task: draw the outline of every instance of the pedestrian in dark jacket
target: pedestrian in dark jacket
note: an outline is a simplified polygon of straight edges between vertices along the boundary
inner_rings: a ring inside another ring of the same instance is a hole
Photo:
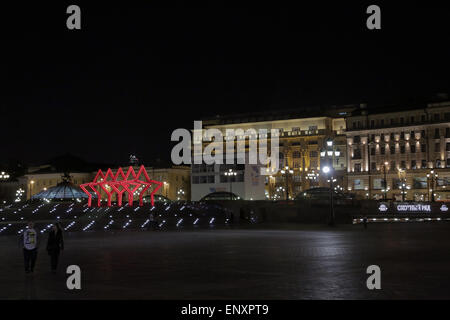
[[[53,273],[56,273],[60,252],[62,250],[64,250],[64,243],[63,238],[62,229],[58,223],[54,223],[52,227],[52,229],[49,233],[47,245],[47,251],[50,256],[51,260],[51,269]]]
[[[364,218],[363,216],[363,221],[364,229],[367,229],[368,219],[366,216]]]

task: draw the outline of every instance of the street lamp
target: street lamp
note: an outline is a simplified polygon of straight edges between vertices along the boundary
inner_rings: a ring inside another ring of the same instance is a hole
[[[431,192],[431,201],[434,202],[435,200],[435,196],[434,192],[435,192],[436,181],[438,177],[438,174],[433,170],[431,170],[429,174],[427,174],[428,185],[429,193],[430,194]],[[430,195],[428,197],[428,199],[430,199]]]
[[[165,181],[163,183],[164,185],[165,195],[168,199],[168,193],[169,189],[168,191],[169,187],[168,188],[169,184],[169,183]]]
[[[307,174],[307,175],[306,179],[311,180],[311,184],[319,179],[320,174],[319,173],[315,173],[315,170],[312,170],[312,172]]]
[[[287,165],[285,168],[281,170],[282,175],[285,176],[286,186],[286,200],[289,200],[289,189],[288,182],[289,174],[293,174],[294,173],[292,169],[290,169]]]
[[[32,194],[32,190],[34,182],[34,180],[31,180],[30,183],[30,199],[31,201]]]
[[[232,176],[236,176],[237,174],[236,172],[231,169],[229,169],[229,171],[224,173],[225,176],[228,176],[229,181],[230,185],[230,200],[232,200]]]
[[[383,166],[384,176],[383,187],[384,197],[385,202],[387,198],[387,181],[386,172],[386,168],[388,164],[387,160],[386,163],[385,161]]]
[[[7,173],[3,171],[0,173],[0,180],[8,180],[10,177],[11,176]]]
[[[330,178],[326,181],[329,182],[330,205],[330,223],[329,221],[330,226],[334,226],[335,224],[334,204],[333,198],[334,194],[333,196],[334,189],[333,188],[333,183],[337,181],[336,180],[332,175],[331,168],[328,166],[324,166],[322,169],[323,173],[329,177]]]
[[[181,200],[181,197],[184,197],[185,193],[183,189],[181,187],[177,192],[177,200]]]
[[[339,160],[340,155],[341,157],[341,151],[334,146],[333,140],[327,138],[326,143],[326,148],[321,150],[320,153],[321,158],[328,160],[328,162],[331,166],[330,170],[331,169],[333,164],[332,161],[333,157],[336,158],[336,164],[338,164]]]
[[[25,191],[20,187],[16,192],[16,197],[15,202],[20,202],[22,199],[23,194]]]
[[[332,176],[333,164],[333,157],[337,158],[336,159],[336,165],[339,160],[338,158],[341,154],[340,150],[336,149],[334,145],[333,140],[330,138],[326,140],[325,149],[321,150],[320,154],[323,159],[325,164],[322,168],[322,172],[328,177],[327,183],[328,181],[330,183],[329,187],[330,197],[330,225],[333,226],[335,225],[335,221],[333,196],[333,182],[336,182],[336,179]]]

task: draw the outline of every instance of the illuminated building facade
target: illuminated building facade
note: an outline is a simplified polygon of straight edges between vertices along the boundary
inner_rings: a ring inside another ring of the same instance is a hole
[[[450,102],[429,103],[422,106],[406,108],[377,109],[371,111],[363,107],[353,112],[347,119],[347,152],[348,190],[360,198],[426,201],[431,200],[450,200],[450,193],[446,193],[450,183]]]
[[[290,199],[300,192],[313,187],[327,186],[326,178],[321,176],[321,154],[327,139],[332,139],[335,147],[340,153],[338,157],[333,156],[332,165],[340,187],[346,186],[346,179],[345,175],[347,162],[346,141],[346,124],[345,117],[349,111],[356,109],[356,105],[355,106],[341,107],[316,108],[312,110],[302,111],[277,112],[214,118],[203,122],[203,129],[219,129],[224,135],[226,129],[241,129],[245,131],[249,129],[265,129],[269,131],[277,128],[279,132],[279,152],[280,170],[263,177],[264,181],[264,199],[286,199],[286,190]],[[198,169],[194,167],[191,178],[204,176],[207,178],[196,178],[192,182],[192,192],[201,198],[207,190],[213,190],[216,180],[208,180],[208,172],[194,172]],[[249,150],[248,138],[245,143],[245,151]],[[224,173],[216,168],[215,173],[220,176]],[[286,167],[290,168],[284,174],[280,171]],[[270,150],[270,136],[267,149]],[[243,199],[249,198],[242,194]],[[232,190],[238,190],[234,186]]]

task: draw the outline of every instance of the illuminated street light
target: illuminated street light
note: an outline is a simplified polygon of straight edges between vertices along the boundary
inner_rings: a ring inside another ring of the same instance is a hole
[[[383,190],[382,190],[384,197],[385,202],[387,198],[387,192],[388,190],[387,183],[386,170],[388,163],[389,162],[385,161],[383,167],[384,176],[383,185]]]
[[[0,180],[8,180],[10,177],[11,176],[7,173],[3,171],[0,173]]]
[[[433,170],[431,170],[429,174],[425,175],[427,176],[427,179],[429,191],[428,199],[432,198],[431,199],[431,201],[434,202],[436,193],[435,194],[436,185],[437,177],[438,179],[438,174]],[[431,198],[430,196],[431,193]]]
[[[237,172],[236,172],[231,169],[229,169],[228,172],[223,173],[225,174],[223,175],[228,176],[229,181],[230,185],[230,200],[232,200],[232,177],[236,176],[237,174]]]
[[[333,164],[333,157],[336,158],[336,164],[338,164],[341,153],[340,150],[336,149],[335,148],[333,140],[329,137],[326,141],[325,148],[320,151],[321,158],[322,158],[325,165],[321,168],[323,173],[328,176],[328,180],[326,181],[330,183],[329,187],[330,189],[330,225],[333,226],[335,225],[335,217],[334,212],[333,193],[334,191],[333,186],[333,182],[336,182],[336,179],[332,176]]]
[[[285,177],[286,187],[286,200],[289,200],[289,188],[288,181],[289,175],[293,175],[294,171],[287,166],[285,166],[285,168],[280,171],[283,176]]]

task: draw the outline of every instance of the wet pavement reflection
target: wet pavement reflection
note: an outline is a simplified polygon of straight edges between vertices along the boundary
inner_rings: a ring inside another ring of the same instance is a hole
[[[450,268],[450,223],[390,224],[370,225],[368,231],[359,226],[342,225],[335,228],[324,226],[256,226],[247,228],[171,231],[131,231],[66,233],[66,250],[62,253],[60,268],[57,274],[50,273],[50,259],[41,245],[34,275],[25,275],[22,256],[15,236],[3,236],[0,242],[0,299],[437,299],[450,298],[450,278],[447,273]],[[79,265],[82,272],[82,289],[70,291],[66,287],[65,267],[72,264]],[[368,290],[366,286],[366,268],[373,263],[381,267],[381,290]]]

